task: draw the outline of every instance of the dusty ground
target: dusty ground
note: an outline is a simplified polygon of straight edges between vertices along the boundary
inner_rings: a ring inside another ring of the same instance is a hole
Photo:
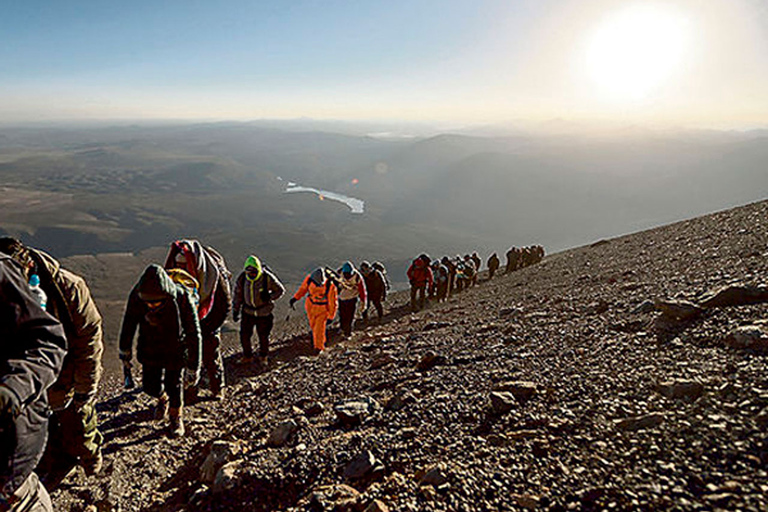
[[[768,318],[767,304],[705,310],[691,321],[665,322],[645,301],[659,299],[696,301],[722,285],[764,283],[768,274],[768,202],[764,202],[548,256],[541,264],[492,280],[415,315],[405,310],[405,295],[393,296],[385,323],[360,328],[351,341],[334,340],[325,355],[312,356],[301,315],[278,319],[270,367],[237,364],[235,332],[226,332],[228,397],[220,403],[207,398],[188,408],[188,436],[171,441],[161,426],[150,421],[147,398],[138,392],[123,392],[112,378],[100,407],[106,462],[103,475],[87,479],[78,473],[52,493],[58,510],[82,510],[90,504],[101,510],[514,510],[522,508],[558,510],[607,509],[768,510],[768,369],[765,352],[730,348],[723,341],[734,328]],[[200,478],[214,440],[225,464],[212,482]],[[333,406],[356,400],[358,417],[343,421]],[[280,424],[290,435],[278,440],[272,433]]]

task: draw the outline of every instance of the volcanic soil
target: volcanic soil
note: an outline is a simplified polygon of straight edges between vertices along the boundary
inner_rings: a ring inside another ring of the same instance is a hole
[[[768,305],[762,303],[724,307],[699,307],[705,297],[725,285],[760,286],[768,275],[768,202],[761,202],[547,256],[540,264],[492,279],[418,313],[409,313],[406,294],[392,294],[384,322],[359,325],[352,339],[342,341],[335,331],[328,351],[315,357],[302,314],[277,323],[269,366],[239,364],[235,331],[226,332],[227,397],[216,402],[204,391],[198,403],[186,407],[187,436],[169,439],[165,426],[152,421],[149,398],[137,391],[122,390],[116,377],[108,378],[99,407],[106,465],[100,476],[86,477],[78,470],[51,493],[57,510],[121,511],[326,510],[372,511],[445,510],[659,510],[768,510],[768,371],[765,332],[753,343],[733,343],[732,331],[768,319]]]

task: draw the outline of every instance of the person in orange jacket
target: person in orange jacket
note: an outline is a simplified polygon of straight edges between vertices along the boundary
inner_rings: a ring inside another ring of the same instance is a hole
[[[313,335],[314,349],[321,351],[325,349],[326,335],[326,323],[334,318],[338,307],[337,288],[334,282],[324,269],[318,268],[305,278],[298,290],[290,300],[290,307],[294,308],[295,303],[306,295],[305,308]]]

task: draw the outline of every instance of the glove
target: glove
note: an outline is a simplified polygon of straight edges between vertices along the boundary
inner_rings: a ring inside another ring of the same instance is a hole
[[[235,322],[239,322],[240,318],[240,311],[233,311],[233,321]]]
[[[292,297],[289,302],[290,307],[295,310],[295,304],[297,301],[297,299],[293,297]]]
[[[8,387],[0,384],[0,419],[4,422],[7,420],[11,420],[15,418],[20,414],[21,406],[20,402],[15,392]]]
[[[193,387],[197,385],[199,381],[200,377],[200,371],[198,370],[184,369],[184,381],[186,387]]]

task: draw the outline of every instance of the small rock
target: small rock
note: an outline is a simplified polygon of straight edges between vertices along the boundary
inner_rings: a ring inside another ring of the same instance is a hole
[[[496,385],[493,389],[494,391],[507,392],[511,393],[520,404],[524,404],[534,396],[537,391],[537,387],[535,383],[526,381],[505,381]]]
[[[442,322],[434,321],[426,324],[422,329],[422,331],[429,331],[436,330],[441,328],[448,327],[452,325],[450,322]]]
[[[311,495],[310,500],[310,510],[320,510],[324,511],[337,510],[353,510],[354,505],[360,497],[360,493],[354,488],[344,484],[336,484],[317,488]]]
[[[344,401],[338,403],[334,406],[334,410],[340,423],[347,425],[353,425],[362,423],[380,409],[378,402],[372,398],[368,397],[362,397],[357,399]]]
[[[694,401],[700,397],[704,391],[704,385],[696,381],[680,380],[658,383],[656,386],[657,391],[664,397],[672,399],[682,399]]]
[[[758,427],[765,429],[768,427],[768,408],[764,408],[757,416],[755,416],[754,420]]]
[[[655,303],[655,308],[661,312],[665,316],[680,321],[686,321],[691,320],[699,316],[704,311],[699,306],[687,301],[671,301],[657,300]]]
[[[346,467],[344,471],[344,478],[350,480],[358,480],[383,471],[384,467],[382,463],[376,459],[374,455],[369,451],[365,451],[353,459]]]
[[[381,368],[393,363],[397,362],[397,359],[387,352],[378,356],[372,360],[370,365],[370,369],[376,369]]]
[[[238,446],[232,443],[221,440],[216,440],[211,446],[210,451],[200,468],[200,476],[199,480],[204,483],[209,483],[213,482],[219,469],[239,452]]]
[[[644,415],[615,421],[615,426],[621,430],[632,431],[656,427],[664,422],[664,415],[661,413],[652,413]]]
[[[587,306],[586,311],[589,314],[595,314],[599,315],[607,312],[610,306],[608,302],[602,299],[591,303]]]
[[[387,410],[393,411],[397,411],[403,409],[408,403],[412,403],[416,401],[416,398],[410,393],[401,391],[394,394],[387,402],[385,406]]]
[[[491,406],[494,413],[498,415],[503,415],[515,408],[517,404],[513,394],[509,392],[495,391],[490,393]]]
[[[379,500],[375,500],[365,508],[364,512],[389,512],[389,508],[385,504]]]
[[[298,406],[301,410],[305,416],[310,417],[318,416],[324,412],[324,407],[322,403],[311,399],[303,399],[298,402]]]
[[[422,358],[419,362],[416,367],[417,370],[422,372],[427,371],[437,366],[445,364],[447,360],[444,356],[436,354],[433,352],[427,352]]]
[[[266,442],[266,446],[278,447],[284,445],[288,440],[299,428],[296,422],[292,419],[281,423],[276,427],[274,428]]]
[[[426,471],[419,481],[419,485],[430,485],[436,487],[440,487],[449,482],[447,470],[444,464],[439,464],[432,467]]]
[[[499,316],[502,317],[521,315],[525,312],[521,308],[515,307],[506,307],[499,310]]]
[[[512,498],[516,503],[519,507],[527,509],[535,509],[538,507],[540,499],[539,497],[531,494],[513,494]]]
[[[740,327],[729,333],[724,340],[724,343],[731,348],[740,349],[768,350],[768,332],[764,326],[755,325]]]

